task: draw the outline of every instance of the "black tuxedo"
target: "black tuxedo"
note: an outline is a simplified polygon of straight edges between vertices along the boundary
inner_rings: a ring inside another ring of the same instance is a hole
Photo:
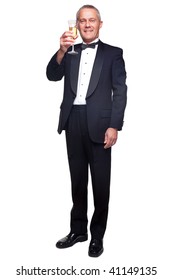
[[[71,175],[72,185],[73,208],[71,214],[71,230],[80,233],[86,232],[87,228],[87,195],[88,171],[88,164],[90,165],[94,197],[95,210],[91,224],[91,234],[97,238],[102,238],[105,232],[108,209],[109,193],[110,179],[111,157],[111,148],[106,150],[103,148],[104,136],[106,131],[109,127],[121,130],[123,125],[124,113],[126,105],[126,96],[127,90],[126,83],[126,74],[124,62],[122,55],[122,49],[108,45],[99,41],[98,49],[96,55],[86,97],[86,105],[82,106],[72,105],[76,96],[78,79],[79,66],[81,53],[81,44],[75,45],[75,49],[79,55],[70,55],[66,53],[60,65],[56,61],[56,53],[51,59],[47,67],[47,76],[49,80],[54,81],[61,80],[64,76],[64,93],[61,107],[58,130],[59,133],[66,129],[66,134],[68,154]],[[80,128],[82,131],[75,132]],[[82,134],[84,136],[81,141]]]
[[[124,61],[122,57],[122,49],[105,44],[100,41],[99,44],[88,90],[86,99],[87,105],[87,113],[89,133],[92,140],[99,143],[103,143],[105,131],[109,126],[121,130],[123,125],[124,112],[126,104],[126,96],[127,88],[125,84],[126,76]],[[70,113],[76,95],[77,89],[78,75],[81,50],[80,43],[74,47],[80,54],[72,56],[67,54],[60,65],[56,62],[56,53],[49,63],[47,69],[47,77],[52,81],[60,81],[65,74],[64,89],[64,94],[63,101],[61,105],[61,109],[58,130],[59,134],[64,129]]]

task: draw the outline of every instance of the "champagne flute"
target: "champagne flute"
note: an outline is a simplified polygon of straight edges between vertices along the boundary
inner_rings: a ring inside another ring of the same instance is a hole
[[[70,31],[74,32],[73,33],[73,37],[74,39],[77,35],[77,33],[76,20],[68,20],[69,30]],[[67,53],[74,55],[78,54],[78,52],[74,51],[74,43],[72,46],[72,50]]]

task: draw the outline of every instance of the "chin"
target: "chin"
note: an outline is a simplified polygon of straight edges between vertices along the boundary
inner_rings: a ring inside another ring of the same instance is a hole
[[[86,37],[83,37],[83,39],[89,41],[93,41],[94,40],[93,37],[88,36],[84,36]]]

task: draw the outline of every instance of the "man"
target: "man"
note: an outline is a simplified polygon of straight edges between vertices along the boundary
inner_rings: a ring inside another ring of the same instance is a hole
[[[91,5],[84,5],[79,10],[76,17],[77,21],[77,27],[82,38],[84,44],[76,44],[74,49],[78,52],[77,56],[68,54],[69,49],[74,42],[73,33],[68,31],[63,34],[60,39],[60,48],[50,61],[47,67],[47,76],[50,81],[60,81],[64,76],[64,94],[61,109],[58,130],[59,134],[65,129],[69,165],[71,177],[73,206],[71,212],[70,233],[65,237],[59,240],[56,244],[57,248],[66,248],[72,246],[78,242],[82,242],[88,240],[87,227],[87,195],[88,173],[88,165],[90,168],[94,201],[94,211],[90,225],[91,237],[88,254],[92,257],[97,257],[101,255],[103,251],[103,238],[105,233],[107,221],[110,186],[111,154],[111,147],[116,143],[118,135],[118,131],[122,129],[123,123],[124,113],[126,105],[126,74],[124,62],[122,55],[122,49],[105,44],[99,40],[99,31],[103,24],[98,9]]]

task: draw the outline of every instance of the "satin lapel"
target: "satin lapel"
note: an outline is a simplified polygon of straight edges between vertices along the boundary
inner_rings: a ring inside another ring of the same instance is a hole
[[[77,55],[73,55],[67,54],[71,56],[71,64],[70,77],[71,87],[75,95],[76,95],[77,90],[78,76],[79,68],[81,53],[81,49],[80,47],[76,47],[75,49],[78,53]]]
[[[87,96],[85,97],[89,97],[92,94],[96,87],[98,83],[100,75],[102,68],[104,56],[103,55],[103,45],[101,42],[98,47],[98,48],[95,60],[93,67],[93,68],[90,81],[87,93]]]

